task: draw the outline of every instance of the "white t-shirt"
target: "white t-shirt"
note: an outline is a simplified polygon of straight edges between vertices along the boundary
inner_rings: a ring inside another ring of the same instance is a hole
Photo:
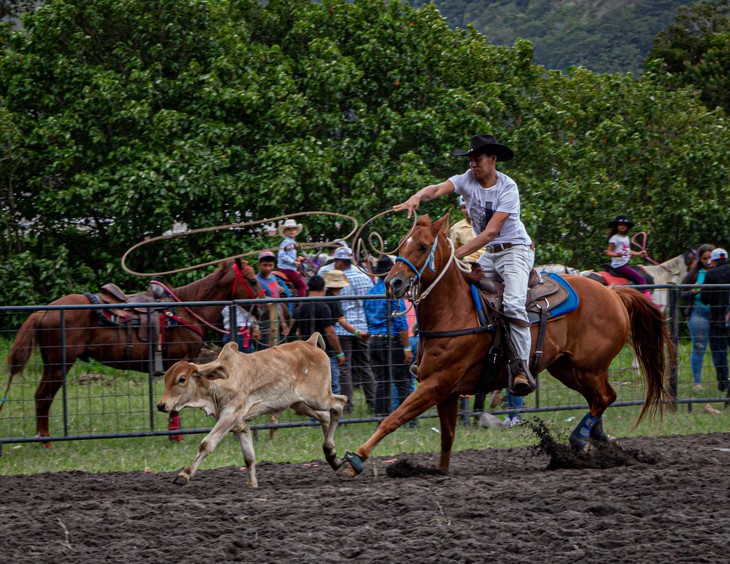
[[[495,185],[489,188],[483,188],[475,179],[471,170],[462,174],[453,176],[449,179],[455,187],[455,192],[464,198],[475,234],[480,234],[484,229],[495,212],[503,212],[509,215],[496,238],[489,244],[501,244],[506,243],[530,245],[532,242],[520,218],[520,200],[517,185],[509,176],[497,171],[497,181]]]
[[[619,267],[628,264],[631,258],[630,251],[630,240],[628,236],[622,236],[617,233],[610,237],[609,244],[615,244],[615,252],[620,253],[620,256],[616,257],[611,257],[611,267]]]

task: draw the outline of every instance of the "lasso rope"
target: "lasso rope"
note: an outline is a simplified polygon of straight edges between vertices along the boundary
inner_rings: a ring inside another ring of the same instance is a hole
[[[301,249],[312,249],[326,247],[338,247],[337,240],[348,240],[358,228],[358,222],[354,217],[339,213],[323,211],[307,211],[247,222],[216,226],[183,231],[178,233],[172,233],[147,239],[136,244],[128,249],[122,257],[121,266],[127,273],[138,276],[148,277],[168,275],[189,271],[220,263],[222,261],[254,255],[266,250],[274,251],[278,250],[278,246],[264,249],[259,249],[178,269],[161,272],[145,273],[132,270],[126,264],[128,256],[133,252],[144,246],[164,240],[180,238],[200,233],[223,230],[238,229],[257,225],[274,223],[278,220],[310,215],[316,215],[335,216],[352,222],[354,226],[352,230],[344,236],[332,241],[301,243]]]

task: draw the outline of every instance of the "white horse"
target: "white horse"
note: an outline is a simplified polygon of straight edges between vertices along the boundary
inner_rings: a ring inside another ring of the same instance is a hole
[[[654,277],[654,284],[680,284],[688,272],[688,255],[686,252],[660,264],[654,265],[647,265],[642,267],[647,273]],[[653,295],[653,301],[658,305],[665,314],[668,303],[668,290],[664,289],[655,289]]]
[[[684,278],[688,271],[687,261],[692,257],[688,257],[689,253],[685,253],[659,264],[642,266],[640,268],[644,270],[654,278],[654,284],[679,284]],[[590,270],[581,271],[569,266],[557,264],[536,265],[535,269],[539,272],[563,274],[575,274],[601,281],[605,284],[605,281],[598,271]],[[657,289],[653,291],[652,299],[666,314],[666,308],[668,304],[668,290],[664,289]]]

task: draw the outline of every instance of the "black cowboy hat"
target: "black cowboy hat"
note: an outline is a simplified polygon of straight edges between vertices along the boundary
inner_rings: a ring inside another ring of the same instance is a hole
[[[456,149],[452,152],[456,156],[468,156],[479,153],[493,154],[497,156],[497,161],[510,161],[514,156],[513,151],[504,145],[498,144],[495,136],[486,134],[474,135],[471,139],[470,147],[468,150]]]
[[[614,220],[609,223],[609,227],[611,228],[615,227],[619,224],[626,224],[629,228],[633,227],[634,223],[630,221],[626,215],[618,214]]]
[[[378,259],[377,263],[373,269],[373,274],[376,276],[382,276],[386,274],[393,268],[394,264],[393,260],[386,254]]]

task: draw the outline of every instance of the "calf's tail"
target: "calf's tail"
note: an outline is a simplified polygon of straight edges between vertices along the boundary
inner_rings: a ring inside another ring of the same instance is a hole
[[[325,342],[323,336],[318,332],[314,332],[307,341],[309,343],[316,346],[322,350],[326,350]]]

